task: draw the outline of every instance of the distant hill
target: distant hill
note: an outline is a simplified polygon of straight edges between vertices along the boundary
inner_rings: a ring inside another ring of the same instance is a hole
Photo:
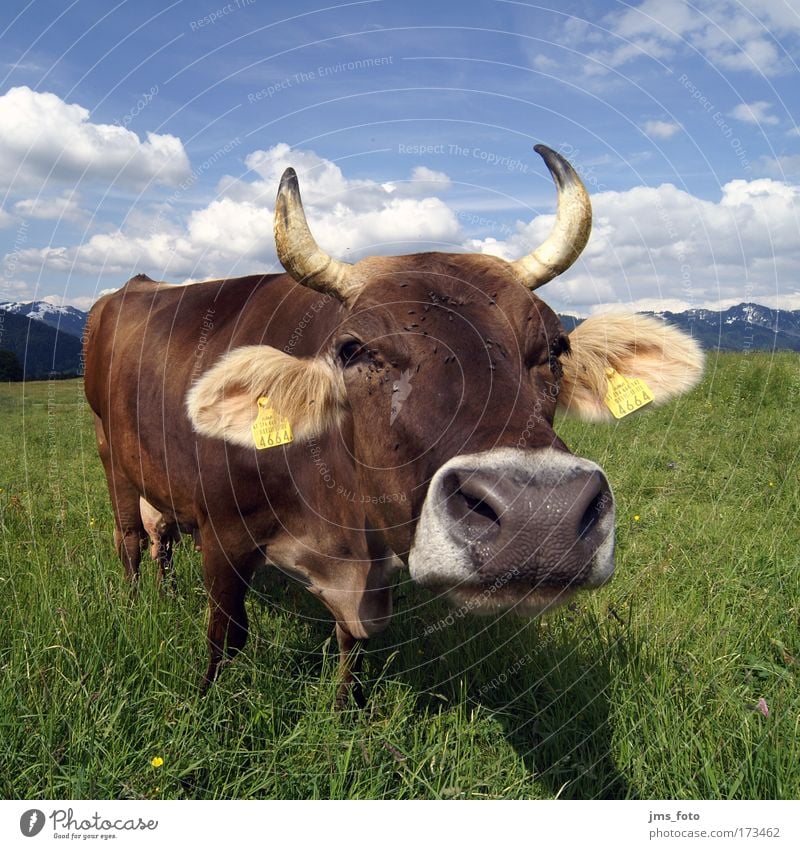
[[[43,301],[34,301],[30,302],[0,302],[0,309],[10,313],[35,319],[64,333],[74,336],[81,337],[87,318],[87,314],[81,310],[71,306],[56,306]]]
[[[0,350],[12,351],[23,368],[23,379],[29,380],[46,378],[54,374],[60,376],[73,376],[78,374],[80,368],[81,340],[76,336],[57,330],[40,320],[0,310]]]
[[[706,350],[744,351],[751,350],[787,350],[800,351],[800,310],[774,310],[754,303],[743,303],[723,311],[714,311],[703,309],[695,309],[679,313],[666,312],[647,312],[643,314],[654,316],[682,329],[698,340]],[[573,316],[559,316],[568,332],[581,321]]]
[[[583,320],[582,318],[572,315],[567,314],[563,314],[558,316],[566,332],[569,333],[577,327]]]
[[[738,351],[753,350],[770,350],[774,349],[800,351],[800,310],[774,310],[754,303],[743,303],[720,312],[696,308],[682,313],[663,312],[653,314],[685,330],[693,336],[707,349]]]

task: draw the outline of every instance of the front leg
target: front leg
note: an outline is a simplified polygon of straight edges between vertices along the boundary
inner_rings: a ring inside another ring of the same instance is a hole
[[[339,685],[336,698],[336,708],[345,708],[351,695],[358,706],[363,707],[366,701],[358,676],[362,653],[360,649],[362,642],[383,631],[391,621],[392,607],[391,577],[395,567],[390,556],[371,557],[363,535],[352,535],[350,540],[335,539],[336,554],[326,554],[318,536],[309,537],[307,542],[287,533],[271,541],[266,548],[266,558],[283,571],[300,579],[308,591],[319,599],[330,611],[336,623],[335,631],[339,648]]]
[[[363,654],[362,650],[365,640],[359,640],[352,636],[341,624],[337,622],[335,629],[339,650],[339,667],[338,671],[339,683],[336,696],[335,707],[338,711],[347,708],[351,695],[358,709],[366,707],[366,701],[359,675],[361,670]]]
[[[200,685],[201,693],[205,693],[217,676],[221,663],[227,658],[233,658],[245,645],[248,634],[248,621],[245,606],[245,598],[255,566],[259,559],[257,551],[234,557],[214,546],[204,544],[203,555],[205,584],[209,602],[209,619],[207,635],[209,654],[209,665]]]

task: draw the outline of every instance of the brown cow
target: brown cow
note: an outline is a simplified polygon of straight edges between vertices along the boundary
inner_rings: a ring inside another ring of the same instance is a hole
[[[274,220],[278,255],[287,273],[220,280],[177,287],[138,276],[94,305],[86,353],[86,394],[92,408],[119,536],[119,551],[130,579],[139,573],[142,494],[171,521],[200,529],[210,608],[208,686],[224,656],[238,653],[247,638],[245,595],[254,567],[267,560],[299,578],[333,613],[340,647],[345,697],[354,643],[386,628],[392,614],[390,580],[400,557],[412,579],[472,608],[515,609],[533,615],[567,599],[576,589],[600,587],[613,573],[614,500],[600,466],[570,453],[551,427],[557,405],[587,418],[609,418],[604,402],[611,367],[620,375],[644,379],[659,403],[686,391],[701,377],[702,355],[692,339],[654,319],[638,316],[590,317],[568,336],[553,312],[532,291],[572,265],[588,239],[592,219],[588,195],[570,164],[550,149],[538,146],[559,190],[558,212],[552,233],[540,247],[514,263],[491,256],[437,253],[367,258],[352,265],[332,259],[316,245],[306,224],[295,173],[289,168],[281,181]]]

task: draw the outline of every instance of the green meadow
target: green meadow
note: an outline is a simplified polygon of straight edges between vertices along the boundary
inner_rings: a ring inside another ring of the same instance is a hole
[[[250,642],[204,699],[196,690],[206,660],[205,609],[200,557],[186,541],[177,548],[178,593],[163,595],[156,586],[155,565],[145,555],[140,596],[132,601],[113,548],[111,510],[80,381],[0,384],[0,798],[719,798],[787,799],[800,797],[800,360],[795,353],[710,354],[705,380],[691,395],[662,409],[643,411],[612,425],[592,425],[562,419],[557,429],[571,449],[604,465],[617,499],[617,574],[610,584],[541,619],[461,617],[400,575],[395,591],[396,616],[392,627],[365,650],[363,675],[368,707],[335,713],[336,655],[331,622],[320,605],[297,586],[265,569],[249,593]]]

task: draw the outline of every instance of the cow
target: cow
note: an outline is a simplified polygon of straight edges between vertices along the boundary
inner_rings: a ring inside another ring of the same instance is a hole
[[[573,265],[590,236],[592,204],[573,166],[552,149],[536,145],[557,187],[558,207],[552,231],[542,244],[513,262],[490,255],[434,252],[365,258],[352,264],[333,258],[319,247],[308,228],[295,171],[287,168],[280,182],[274,217],[275,244],[284,272],[174,286],[139,275],[92,307],[87,337],[85,384],[113,508],[119,552],[128,579],[137,580],[142,532],[141,496],[172,523],[199,529],[209,608],[209,661],[200,687],[208,688],[223,661],[241,651],[249,631],[244,597],[254,569],[267,561],[302,582],[333,614],[340,653],[339,705],[352,697],[364,702],[352,669],[358,643],[384,630],[393,614],[391,585],[397,568],[408,569],[411,580],[473,611],[515,611],[532,617],[610,579],[614,568],[614,498],[605,474],[595,462],[572,454],[552,429],[557,407],[592,421],[612,418],[605,400],[611,379],[640,380],[657,405],[688,391],[702,376],[703,356],[694,339],[656,319],[635,315],[591,316],[570,333],[534,291]]]

